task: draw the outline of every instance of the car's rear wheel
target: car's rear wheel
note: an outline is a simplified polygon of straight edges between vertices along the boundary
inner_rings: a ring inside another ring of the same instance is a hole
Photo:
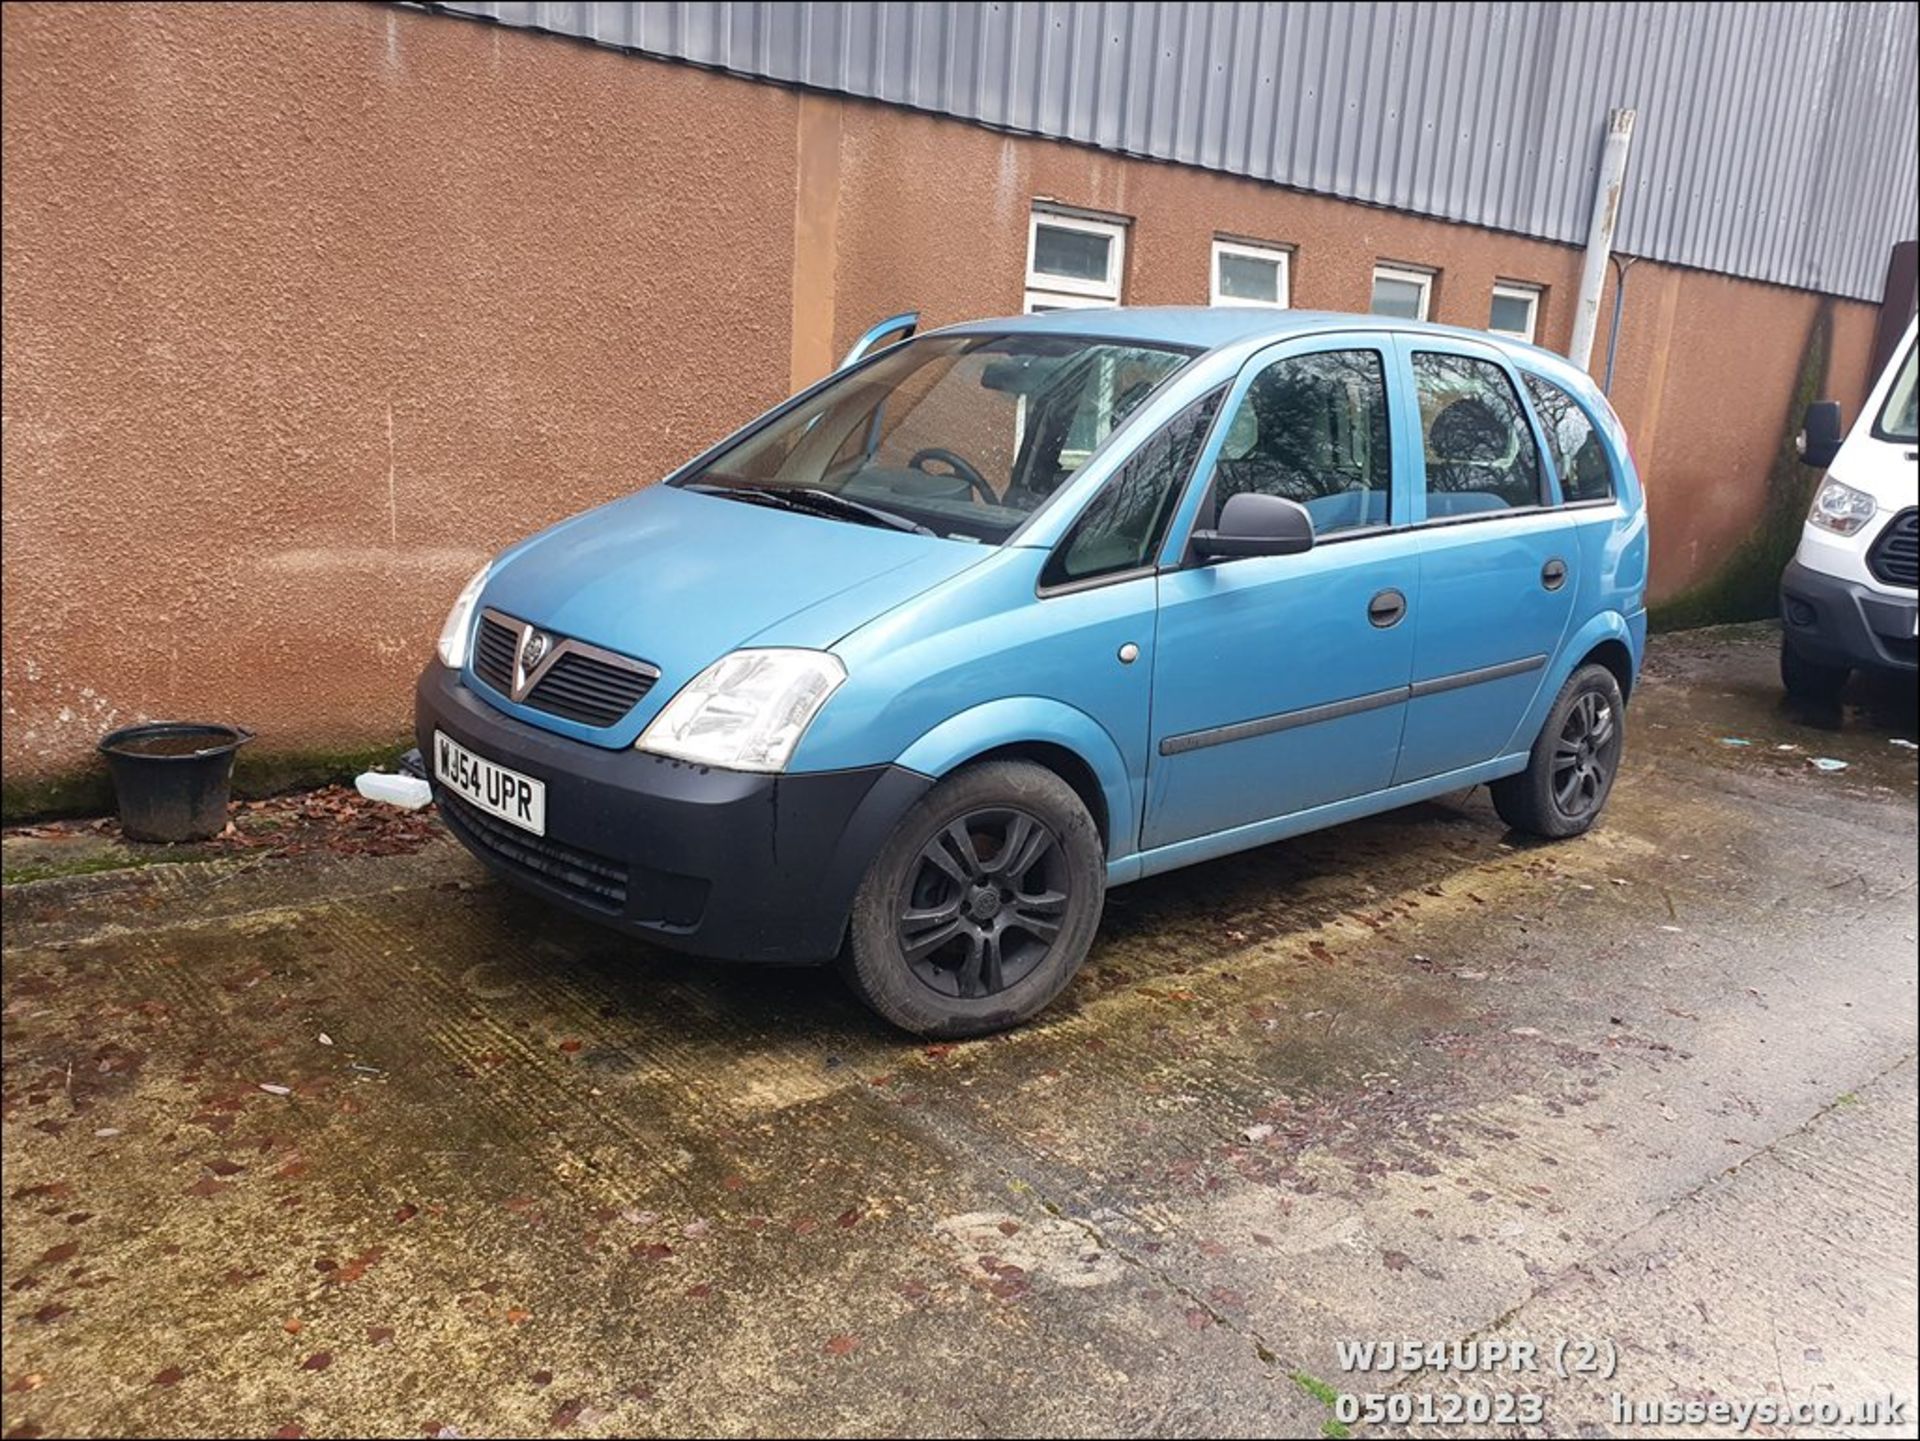
[[[856,896],[841,968],[855,992],[885,1019],[915,1034],[940,1037],[978,1036],[1018,1024],[1038,1013],[1062,991],[1084,960],[1099,923],[1104,898],[1105,858],[1097,827],[1076,793],[1059,776],[1036,764],[1009,760],[974,765],[943,780],[910,809],[871,866]]]
[[[1582,667],[1565,683],[1534,744],[1526,770],[1490,785],[1494,807],[1505,823],[1518,830],[1550,838],[1565,838],[1583,833],[1597,821],[1618,771],[1624,745],[1624,702],[1617,679],[1606,667],[1596,664]]]
[[[1810,660],[1795,650],[1791,642],[1783,636],[1781,644],[1780,671],[1783,686],[1789,695],[1805,701],[1831,703],[1840,697],[1851,674],[1849,668],[1833,666]]]

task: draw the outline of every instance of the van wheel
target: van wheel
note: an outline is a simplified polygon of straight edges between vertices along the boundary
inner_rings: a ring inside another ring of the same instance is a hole
[[[1840,697],[1850,676],[1849,668],[1828,665],[1810,660],[1799,654],[1784,636],[1781,643],[1780,672],[1783,685],[1788,694],[1797,699],[1822,703],[1832,703]]]
[[[1595,664],[1578,669],[1561,690],[1534,744],[1526,770],[1492,783],[1490,789],[1496,812],[1513,829],[1550,838],[1566,838],[1586,832],[1598,818],[1617,774],[1624,744],[1624,703],[1617,680],[1606,667]]]
[[[1073,789],[1046,768],[1020,761],[990,761],[959,771],[940,782],[909,810],[872,864],[856,895],[840,967],[855,993],[886,1020],[915,1034],[939,1037],[980,1036],[1016,1025],[1037,1014],[1063,990],[1084,960],[1099,924],[1104,899],[1105,855],[1097,827]]]

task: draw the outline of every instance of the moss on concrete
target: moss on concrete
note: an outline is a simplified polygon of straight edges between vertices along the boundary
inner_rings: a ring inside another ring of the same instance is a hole
[[[146,855],[118,849],[64,860],[39,860],[0,869],[0,884],[8,886],[158,865],[194,863],[212,858],[198,855]]]
[[[1825,389],[1832,340],[1833,302],[1823,300],[1807,339],[1773,462],[1767,475],[1765,501],[1750,534],[1714,573],[1691,588],[1650,608],[1649,622],[1654,630],[1675,630],[1711,624],[1767,618],[1776,613],[1779,576],[1796,547],[1819,472],[1800,463],[1795,444],[1804,411]]]
[[[400,754],[412,744],[410,738],[357,748],[274,749],[244,748],[237,755],[232,790],[236,798],[255,799],[283,792],[351,781],[354,776],[371,767],[392,768]],[[0,822],[11,824],[50,818],[107,814],[114,810],[113,788],[103,762],[95,761],[83,766],[43,776],[7,777],[0,787]]]

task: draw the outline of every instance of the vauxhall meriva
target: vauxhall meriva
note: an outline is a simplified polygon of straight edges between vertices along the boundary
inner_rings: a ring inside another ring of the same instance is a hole
[[[448,826],[488,865],[525,889],[657,943],[715,957],[839,963],[857,993],[891,1022],[928,1036],[979,1034],[1033,1017],[1063,989],[1090,950],[1107,887],[1482,782],[1516,830],[1565,838],[1594,824],[1621,764],[1624,708],[1643,653],[1648,545],[1642,493],[1620,423],[1585,374],[1549,352],[1471,332],[1365,317],[1247,309],[1119,310],[967,323],[868,351],[656,484],[527,539],[496,557],[459,595],[417,692],[417,731]]]

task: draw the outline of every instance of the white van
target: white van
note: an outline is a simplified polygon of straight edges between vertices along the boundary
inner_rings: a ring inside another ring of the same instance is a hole
[[[1915,504],[1920,490],[1920,429],[1916,423],[1916,326],[1912,322],[1873,388],[1863,412],[1843,438],[1839,404],[1825,400],[1808,407],[1799,443],[1803,463],[1827,469],[1816,494],[1795,555],[1782,576],[1782,680],[1790,695],[1833,701],[1855,668],[1915,673],[1917,629],[1916,583],[1920,560]]]

